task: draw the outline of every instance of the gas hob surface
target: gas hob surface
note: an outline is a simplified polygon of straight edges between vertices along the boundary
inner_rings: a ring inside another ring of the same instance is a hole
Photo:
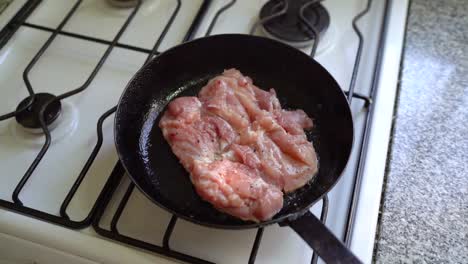
[[[183,42],[208,35],[227,33],[253,34],[277,39],[297,47],[315,59],[327,69],[348,94],[355,124],[355,141],[352,156],[344,175],[325,200],[316,204],[312,209],[336,235],[351,245],[362,179],[372,119],[380,116],[375,110],[378,75],[377,65],[381,64],[385,30],[390,4],[386,1],[324,1],[319,4],[303,1],[310,9],[304,9],[306,22],[297,20],[292,28],[269,19],[285,6],[281,1],[271,1],[270,13],[260,14],[269,1],[163,0],[134,1],[127,7],[116,7],[114,2],[130,2],[126,1],[74,1],[42,0],[28,17],[18,17],[14,24],[18,27],[0,51],[0,166],[3,170],[0,188],[0,211],[19,213],[69,228],[100,243],[116,242],[129,247],[130,252],[151,252],[149,259],[180,260],[196,263],[214,262],[219,263],[306,263],[318,261],[310,249],[291,229],[273,226],[264,229],[235,231],[206,228],[176,218],[153,204],[131,184],[118,161],[113,141],[113,112],[120,96],[128,81],[147,59]],[[48,94],[60,107],[51,118],[41,120],[51,125],[41,127],[41,123],[32,115],[19,119],[32,94]],[[35,128],[25,127],[25,119],[34,124]],[[4,221],[12,219],[5,215]]]

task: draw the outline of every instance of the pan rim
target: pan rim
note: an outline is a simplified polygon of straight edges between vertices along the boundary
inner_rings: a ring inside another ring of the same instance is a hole
[[[125,164],[123,154],[120,150],[117,133],[117,121],[120,111],[122,99],[127,94],[128,90],[133,82],[137,77],[141,76],[141,72],[145,70],[149,64],[154,63],[159,57],[183,46],[194,42],[203,41],[209,39],[226,37],[260,39],[269,41],[284,47],[301,53],[306,56],[329,74],[340,89],[339,93],[342,98],[347,101],[345,93],[330,73],[319,63],[314,59],[297,49],[276,40],[264,37],[241,34],[220,34],[198,38],[175,46],[170,48],[156,56],[143,65],[132,77],[128,82],[119,99],[117,107],[114,116],[114,125],[113,129],[114,135],[114,143],[116,148],[119,161],[132,182],[143,195],[156,205],[177,217],[192,223],[207,227],[228,230],[237,230],[259,228],[278,223],[291,221],[300,217],[332,190],[342,177],[343,173],[349,164],[350,157],[354,146],[355,137],[354,128],[354,119],[349,105],[347,102],[349,117],[351,128],[351,139],[350,146],[345,165],[341,169],[337,178],[316,200],[305,207],[293,213],[286,214],[280,217],[276,218],[261,222],[245,221],[245,224],[239,225],[228,225],[212,223],[200,220],[184,215],[169,208],[158,201],[148,194],[132,174],[130,168]]]

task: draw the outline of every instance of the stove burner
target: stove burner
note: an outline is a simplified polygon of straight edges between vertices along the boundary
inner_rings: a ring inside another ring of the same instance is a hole
[[[260,19],[265,21],[262,25],[265,33],[272,38],[282,41],[293,46],[301,48],[312,44],[314,39],[314,33],[301,21],[300,14],[300,9],[312,0],[271,0],[262,7],[260,14]],[[318,3],[316,4],[312,4],[304,10],[304,16],[314,27],[320,34],[321,38],[328,28],[330,23],[330,17],[328,12],[322,4]],[[283,9],[287,3],[287,9],[283,15],[276,15]],[[275,17],[270,19],[269,17]]]
[[[113,6],[121,8],[127,8],[136,6],[139,0],[107,0],[108,3]]]
[[[16,121],[28,130],[34,132],[38,131],[42,131],[39,119],[39,113],[43,106],[52,99],[56,98],[54,95],[46,93],[39,93],[35,95],[34,101],[31,106],[20,112],[16,116]],[[52,124],[59,116],[61,111],[61,101],[57,100],[48,105],[44,113],[45,118],[45,122],[48,126]],[[21,101],[17,107],[17,111],[25,107],[28,103],[31,97],[31,95]]]

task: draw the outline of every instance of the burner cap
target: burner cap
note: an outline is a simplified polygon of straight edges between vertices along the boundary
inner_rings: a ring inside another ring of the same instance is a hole
[[[39,113],[43,106],[48,102],[56,97],[54,95],[46,93],[39,93],[34,96],[34,101],[31,106],[20,112],[16,116],[16,121],[24,127],[30,129],[36,129],[41,128],[39,117]],[[56,120],[60,114],[61,110],[61,101],[57,100],[48,105],[44,113],[45,121],[48,126]],[[31,95],[21,101],[17,107],[17,111],[25,107],[28,103],[31,97]]]
[[[276,14],[288,3],[288,8],[285,14],[265,22],[263,26],[265,32],[272,37],[286,42],[294,46],[306,46],[313,43],[313,32],[301,21],[300,14],[300,8],[312,0],[271,0],[263,6],[260,12],[260,20],[264,19]],[[322,4],[319,3],[313,4],[304,10],[304,15],[311,24],[320,32],[320,36],[323,36],[324,32],[328,29],[330,22],[330,17],[328,12]]]

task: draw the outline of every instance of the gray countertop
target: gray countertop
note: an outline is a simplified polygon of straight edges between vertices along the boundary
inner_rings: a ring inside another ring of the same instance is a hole
[[[376,263],[468,263],[468,0],[413,0],[410,9],[399,94],[397,101],[393,134],[391,143],[376,243],[375,258]]]

